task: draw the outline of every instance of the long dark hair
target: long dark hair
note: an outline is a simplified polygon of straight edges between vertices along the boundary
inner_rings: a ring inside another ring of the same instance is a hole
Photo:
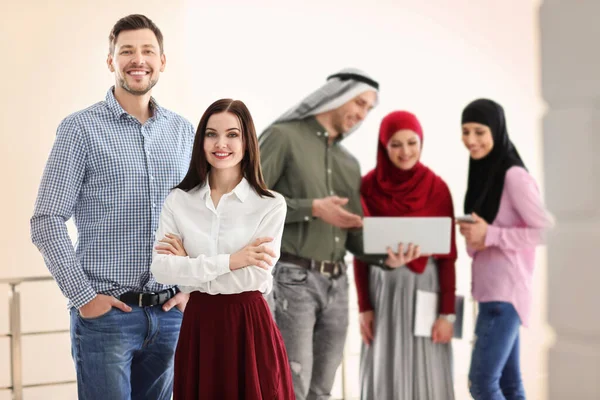
[[[226,99],[222,99],[216,101],[209,106],[202,116],[197,129],[194,141],[190,166],[186,175],[179,185],[175,187],[187,192],[195,187],[202,186],[206,183],[207,177],[211,167],[206,158],[204,147],[205,132],[209,118],[214,114],[226,112],[230,113],[236,116],[240,122],[242,130],[243,145],[245,146],[244,156],[241,162],[242,174],[259,196],[275,197],[267,188],[263,176],[260,163],[260,158],[258,142],[255,127],[250,112],[244,103],[240,100]]]

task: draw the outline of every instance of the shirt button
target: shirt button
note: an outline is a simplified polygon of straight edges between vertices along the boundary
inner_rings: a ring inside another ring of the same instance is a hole
[[[152,203],[152,207],[155,208],[156,206],[156,204],[154,203]]]
[[[333,170],[329,169],[326,171],[330,174],[333,172],[331,171]]]
[[[154,179],[153,175],[151,175],[149,176],[150,180],[153,180]]]
[[[329,135],[328,131],[327,133],[326,131],[324,134],[325,137],[328,137]]]
[[[339,240],[339,237],[336,236],[335,238],[335,242],[339,242],[340,238]]]
[[[332,195],[332,196],[336,193],[333,191],[334,190],[330,191],[330,195]]]
[[[317,132],[317,136],[321,136],[321,132]]]
[[[305,216],[304,219],[305,221],[309,221],[310,219],[310,217],[309,216]]]

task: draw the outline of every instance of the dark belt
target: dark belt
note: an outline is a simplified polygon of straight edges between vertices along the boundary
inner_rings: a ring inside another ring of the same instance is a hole
[[[290,263],[294,264],[309,270],[318,272],[327,277],[336,278],[346,272],[346,266],[344,262],[340,261],[335,262],[333,261],[320,261],[306,258],[287,253],[281,253],[279,261]]]
[[[177,294],[180,290],[174,287],[156,293],[154,292],[128,292],[120,295],[119,299],[123,302],[130,305],[135,305],[141,307],[147,307],[151,306],[162,305]]]

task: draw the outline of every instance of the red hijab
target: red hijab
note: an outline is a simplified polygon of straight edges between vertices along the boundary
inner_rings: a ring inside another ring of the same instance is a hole
[[[361,200],[365,216],[447,216],[454,218],[453,204],[449,190],[444,181],[419,161],[409,170],[401,170],[392,163],[388,156],[386,148],[388,142],[393,135],[400,130],[408,129],[414,132],[419,136],[422,150],[423,134],[421,126],[417,118],[411,113],[404,111],[396,111],[389,114],[383,119],[380,127],[376,168],[363,177],[361,187]],[[422,272],[426,266],[427,258],[422,257],[408,264],[411,269]],[[436,257],[456,259],[457,255],[453,228],[450,254]]]

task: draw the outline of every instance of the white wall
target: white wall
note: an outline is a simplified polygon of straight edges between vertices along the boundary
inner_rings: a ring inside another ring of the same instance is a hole
[[[597,260],[598,244],[600,240],[600,187],[598,179],[599,166],[598,162],[600,110],[598,104],[600,89],[600,55],[596,49],[599,31],[596,17],[600,11],[600,3],[595,1],[573,3],[565,0],[546,0],[543,5],[540,16],[542,40],[543,95],[548,104],[548,112],[544,120],[545,175],[548,181],[547,189],[549,204],[555,212],[559,222],[549,241],[549,279],[548,292],[552,294],[548,299],[550,323],[556,332],[557,340],[549,354],[549,398],[553,400],[571,399],[592,400],[600,398],[600,323],[597,307],[600,302],[600,293],[597,288],[600,277]]]
[[[425,137],[423,161],[444,178],[451,188],[457,213],[461,213],[466,181],[468,155],[460,140],[460,114],[463,106],[476,97],[487,96],[505,105],[510,133],[532,173],[539,179],[541,174],[537,9],[533,1],[514,0],[473,2],[468,0],[392,1],[316,1],[292,2],[227,0],[220,2],[175,0],[167,4],[158,0],[87,2],[65,0],[50,4],[43,2],[8,3],[0,16],[0,29],[4,96],[0,100],[0,172],[5,195],[0,196],[2,210],[9,210],[7,228],[0,231],[0,277],[48,274],[39,254],[29,240],[29,220],[40,177],[59,122],[68,114],[102,99],[113,80],[105,65],[108,32],[117,19],[129,13],[142,12],[154,20],[164,32],[168,66],[153,94],[160,103],[197,123],[204,109],[219,97],[235,97],[247,102],[260,132],[275,117],[324,82],[326,76],[348,65],[369,71],[381,84],[381,103],[345,145],[359,157],[364,173],[374,166],[378,126],[382,117],[392,110],[405,109],[415,112],[423,124]],[[529,399],[545,399],[545,349],[548,337],[545,318],[545,263],[541,256],[536,278],[535,314],[531,329],[523,331],[522,362]],[[63,301],[52,283],[23,288],[30,304],[22,322],[32,330],[69,326]],[[67,335],[45,338],[45,346],[62,349],[56,357],[43,357],[32,354],[36,344],[27,344],[25,379],[30,383],[53,379],[68,379],[73,377]],[[466,378],[470,350],[468,341],[455,343],[456,383],[457,399],[468,398]],[[354,318],[348,343],[348,390],[356,396],[358,329]],[[470,284],[469,262],[462,248],[457,266],[459,293],[469,293]],[[0,387],[9,382],[7,339],[0,338]],[[67,398],[47,389],[29,390],[27,398]],[[0,311],[0,332],[7,331],[7,323]],[[5,310],[4,294],[0,290],[0,310]],[[51,304],[47,311],[39,311],[42,302]],[[57,389],[73,393],[70,387]]]

